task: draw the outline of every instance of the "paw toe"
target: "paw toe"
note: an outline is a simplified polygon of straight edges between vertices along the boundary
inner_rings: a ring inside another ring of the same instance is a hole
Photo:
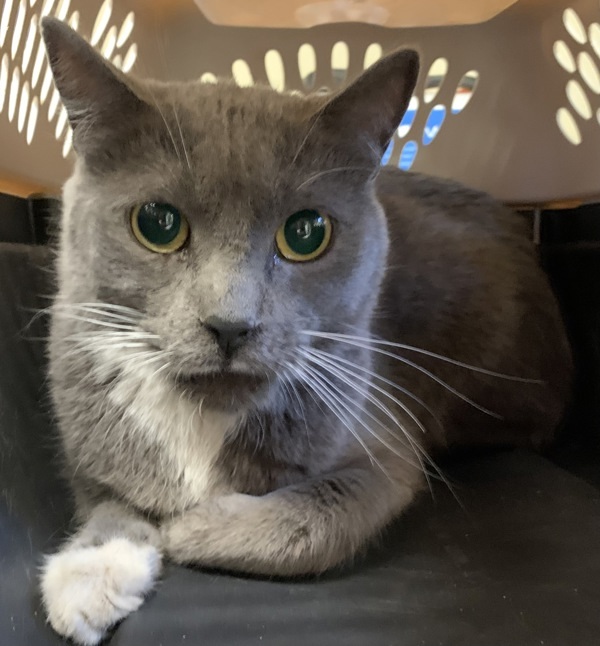
[[[42,593],[49,621],[57,632],[85,646],[93,646],[101,641],[109,628],[140,607],[146,594],[150,591],[159,573],[161,565],[161,555],[155,547],[132,543],[126,539],[118,538],[109,541],[101,546],[66,550],[49,558],[42,574]]]

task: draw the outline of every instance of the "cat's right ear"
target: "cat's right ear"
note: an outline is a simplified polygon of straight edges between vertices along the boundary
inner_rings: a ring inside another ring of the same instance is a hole
[[[127,127],[131,119],[149,107],[134,91],[123,74],[102,57],[99,53],[71,28],[55,18],[45,17],[42,22],[42,34],[45,44],[48,58],[56,86],[67,112],[69,120],[74,132],[73,145],[77,152],[85,153],[87,149],[101,143],[108,134],[114,136]]]

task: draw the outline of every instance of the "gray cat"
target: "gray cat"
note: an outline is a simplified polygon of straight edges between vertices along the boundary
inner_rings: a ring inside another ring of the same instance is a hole
[[[540,445],[551,440],[570,389],[571,359],[558,309],[521,217],[486,196],[453,183],[380,167],[380,158],[401,119],[418,77],[418,55],[404,50],[384,58],[338,95],[301,97],[260,87],[241,89],[232,84],[163,83],[125,78],[64,24],[46,18],[43,31],[54,76],[74,130],[75,172],[66,184],[57,262],[58,294],[51,313],[50,376],[67,474],[75,492],[78,529],[59,552],[46,559],[41,584],[49,621],[57,631],[81,644],[98,644],[109,628],[139,606],[160,575],[161,559],[266,575],[317,574],[348,559],[411,503],[430,477],[443,477],[430,456],[433,451],[472,444]]]

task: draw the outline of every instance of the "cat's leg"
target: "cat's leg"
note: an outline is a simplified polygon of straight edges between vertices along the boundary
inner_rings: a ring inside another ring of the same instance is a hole
[[[153,588],[161,569],[161,537],[156,527],[118,503],[103,502],[92,509],[79,531],[56,553],[46,558],[41,575],[41,591],[49,622],[57,632],[79,644],[94,645],[101,641],[108,629],[140,606],[146,594]]]
[[[162,527],[165,551],[174,561],[260,574],[288,576],[322,572],[352,557],[362,545],[409,505],[422,484],[422,474],[412,472],[402,479],[389,478],[375,467],[348,468],[319,479],[280,489],[261,497],[233,494],[210,500],[165,523]]]

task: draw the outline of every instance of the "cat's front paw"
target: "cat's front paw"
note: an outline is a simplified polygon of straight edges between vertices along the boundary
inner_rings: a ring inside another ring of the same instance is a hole
[[[49,622],[58,633],[82,645],[92,646],[101,641],[109,628],[137,609],[142,604],[144,597],[152,588],[160,571],[161,563],[161,553],[153,546],[136,544],[124,538],[114,538],[98,547],[74,548],[63,551],[49,557],[43,569],[41,584],[43,598]]]
[[[213,559],[217,554],[225,552],[233,557],[245,552],[248,542],[248,536],[239,529],[242,523],[241,514],[245,517],[247,522],[266,521],[261,516],[262,498],[244,494],[234,493],[206,501],[163,523],[160,530],[162,542],[166,555],[176,563],[195,563],[208,566],[215,564]]]

